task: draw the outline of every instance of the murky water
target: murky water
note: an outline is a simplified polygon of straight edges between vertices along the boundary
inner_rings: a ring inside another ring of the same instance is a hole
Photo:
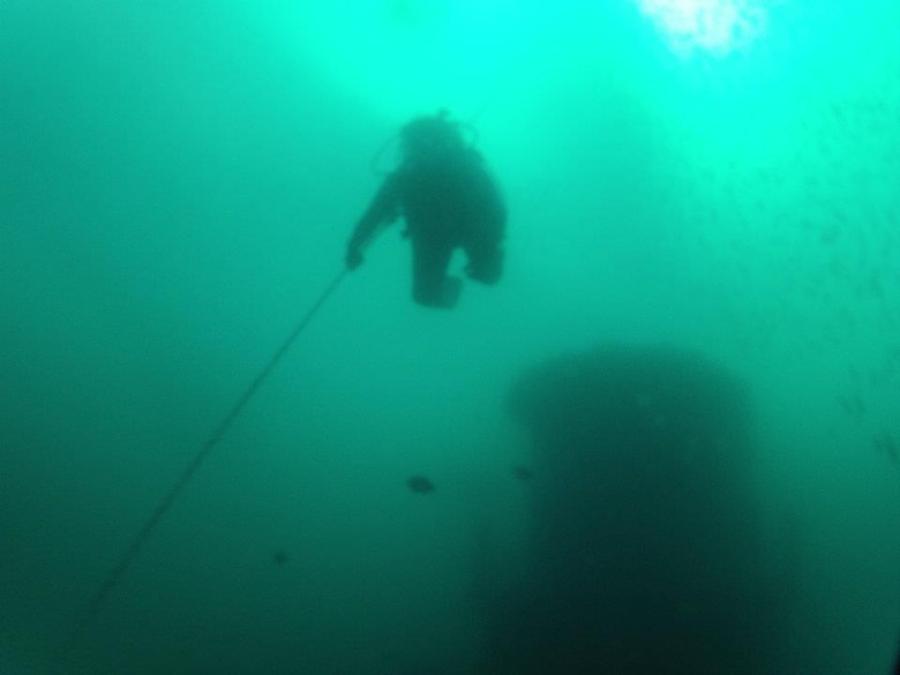
[[[497,630],[484,608],[534,581],[536,523],[578,520],[548,513],[542,479],[562,476],[507,407],[510,389],[523,373],[547,361],[608,345],[657,346],[699,355],[745,386],[752,415],[753,458],[744,475],[755,508],[760,563],[785,589],[777,616],[788,645],[758,672],[884,673],[894,657],[900,614],[900,9],[885,1],[742,0],[581,2],[373,0],[316,8],[305,2],[58,2],[5,0],[0,7],[0,607],[0,670],[11,673],[482,673]],[[393,135],[407,119],[444,108],[460,119],[501,182],[510,212],[505,276],[494,289],[468,283],[454,312],[433,312],[411,303],[409,245],[396,227],[385,232],[308,325],[165,516],[65,658],[58,655],[96,592],[158,503],[290,331],[342,268],[346,238],[393,160]],[[673,639],[647,630],[648,653]],[[658,503],[658,496],[634,492],[635,505]],[[427,478],[432,490],[410,490],[413,477]]]

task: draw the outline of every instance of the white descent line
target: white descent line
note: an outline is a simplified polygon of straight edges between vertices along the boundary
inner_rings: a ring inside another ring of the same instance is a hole
[[[299,321],[246,388],[171,486],[169,490],[160,500],[114,566],[103,579],[91,600],[84,614],[76,623],[67,641],[62,645],[60,656],[66,658],[77,646],[83,634],[105,605],[109,596],[118,586],[163,518],[226,433],[302,332],[334,292],[347,274],[347,269],[341,269]]]

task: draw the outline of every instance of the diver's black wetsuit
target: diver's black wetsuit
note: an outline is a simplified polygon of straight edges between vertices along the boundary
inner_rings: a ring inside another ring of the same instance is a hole
[[[406,162],[387,177],[357,225],[347,249],[357,252],[379,227],[390,223],[402,216],[408,225],[405,234],[410,238],[413,251],[413,299],[420,304],[436,307],[452,307],[458,292],[458,279],[455,289],[448,292],[447,266],[455,248],[463,247],[468,259],[467,274],[471,279],[488,284],[497,283],[502,273],[503,252],[502,248],[507,208],[479,153],[469,147],[451,155]]]

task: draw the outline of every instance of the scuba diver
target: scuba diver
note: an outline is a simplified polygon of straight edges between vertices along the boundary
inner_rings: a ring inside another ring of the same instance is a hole
[[[403,235],[409,238],[412,248],[412,295],[415,302],[426,307],[449,309],[455,307],[463,283],[459,278],[446,275],[453,252],[458,248],[464,249],[467,259],[466,273],[470,279],[488,285],[496,284],[502,274],[506,209],[503,199],[480,154],[464,138],[459,124],[442,112],[436,115],[416,118],[403,126],[399,134],[401,158],[399,167],[387,175],[383,183],[359,221],[347,245],[345,261],[348,270],[356,269],[363,261],[363,249],[379,229],[402,217],[407,225]]]

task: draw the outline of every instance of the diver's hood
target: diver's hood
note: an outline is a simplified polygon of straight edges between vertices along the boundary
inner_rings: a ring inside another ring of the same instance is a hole
[[[407,159],[422,160],[437,159],[458,154],[464,151],[466,147],[459,125],[442,112],[436,115],[419,117],[406,124],[400,131],[400,139],[403,152]]]

